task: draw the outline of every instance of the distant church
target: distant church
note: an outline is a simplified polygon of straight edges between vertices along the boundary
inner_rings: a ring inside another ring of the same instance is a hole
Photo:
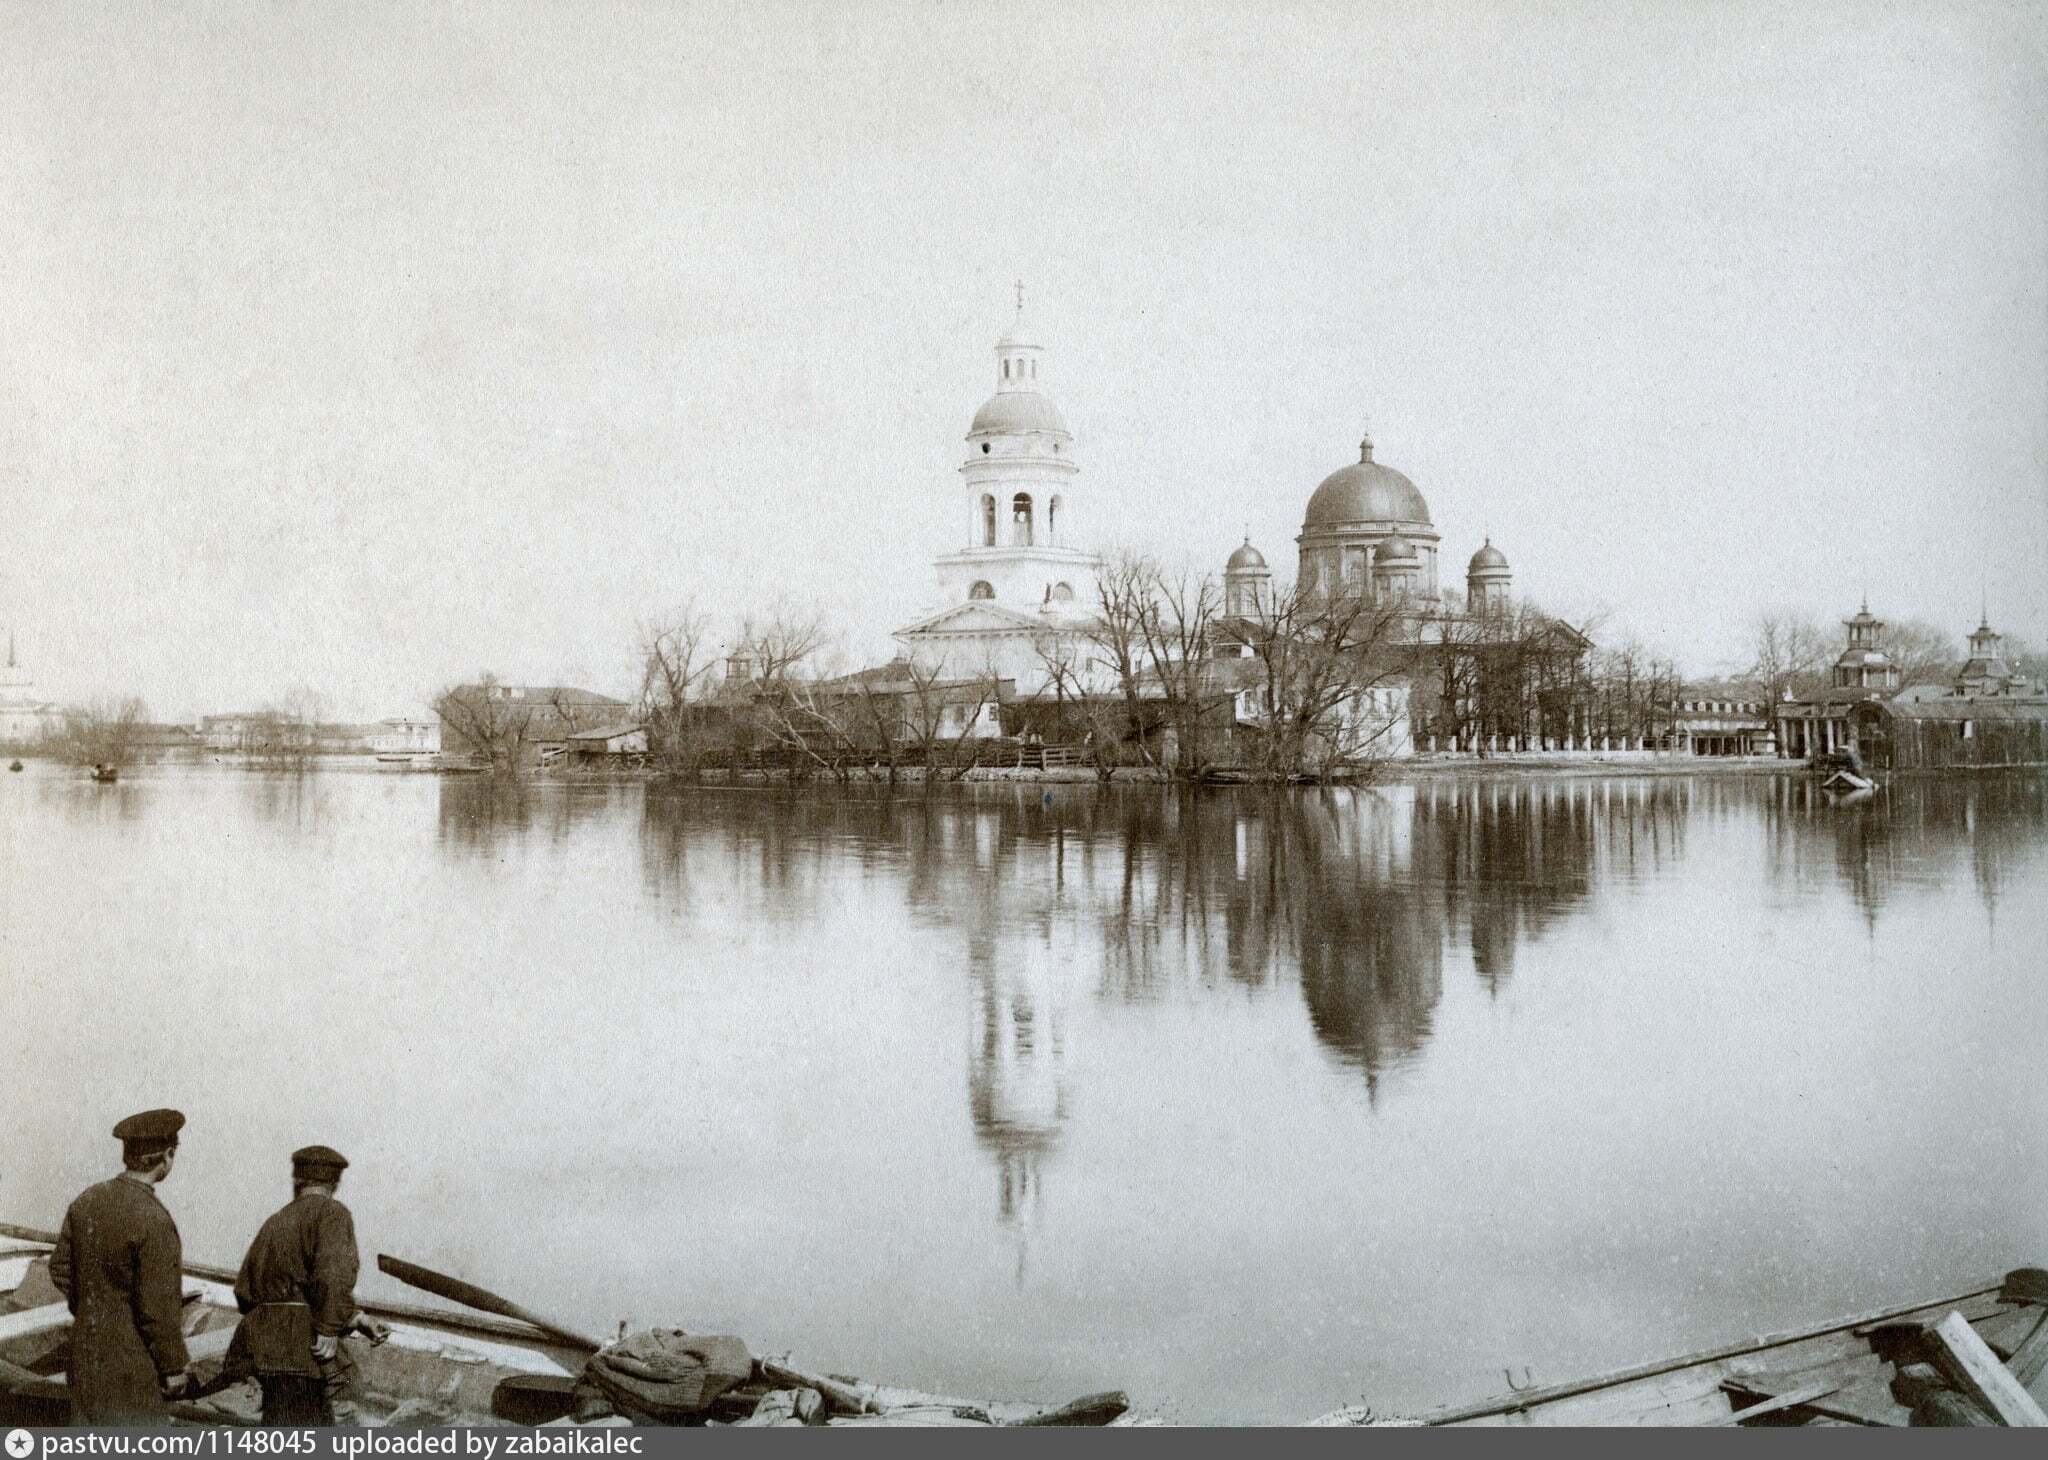
[[[1020,288],[1017,319],[995,343],[996,392],[976,411],[967,434],[959,501],[962,546],[935,559],[939,605],[895,632],[913,664],[959,679],[988,675],[1012,681],[1018,694],[1033,695],[1047,682],[1047,646],[1076,640],[1093,615],[1102,560],[1087,543],[1085,501],[1071,433],[1060,411],[1040,387],[1044,351],[1026,328]],[[1370,436],[1360,443],[1360,459],[1328,475],[1310,496],[1299,536],[1298,586],[1304,592],[1359,593],[1374,601],[1400,597],[1425,612],[1439,607],[1438,534],[1422,493],[1406,475],[1374,460]],[[1263,555],[1246,539],[1224,563],[1222,613],[1254,620],[1273,603],[1272,575]],[[1471,557],[1466,574],[1466,612],[1480,615],[1507,607],[1513,580],[1507,559],[1489,540]]]
[[[61,706],[35,696],[32,676],[17,660],[14,632],[9,629],[5,665],[0,670],[0,746],[26,748],[60,731],[64,720]]]

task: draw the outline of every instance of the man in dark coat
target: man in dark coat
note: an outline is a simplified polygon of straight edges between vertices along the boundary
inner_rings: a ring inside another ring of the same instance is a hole
[[[182,1244],[176,1225],[154,1190],[172,1169],[185,1116],[174,1110],[155,1110],[124,1119],[112,1132],[122,1143],[124,1172],[83,1192],[68,1208],[50,1260],[50,1278],[64,1295],[74,1316],[68,1373],[74,1423],[94,1425],[168,1425],[168,1400],[186,1391],[188,1356],[182,1333]]]
[[[285,1425],[330,1425],[355,1422],[355,1365],[341,1339],[354,1330],[381,1344],[389,1333],[383,1324],[360,1313],[352,1295],[360,1265],[351,1213],[334,1195],[348,1160],[325,1145],[293,1152],[292,1200],[266,1220],[247,1252],[234,1289],[243,1316],[230,1350],[227,1371],[257,1376],[263,1391],[263,1423]]]

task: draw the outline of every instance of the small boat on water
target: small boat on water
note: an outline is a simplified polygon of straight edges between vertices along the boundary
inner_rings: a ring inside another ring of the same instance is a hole
[[[1522,1387],[1500,1395],[1401,1419],[1355,1405],[1308,1422],[1314,1425],[1714,1426],[2035,1424],[2048,1397],[2048,1272],[2021,1268],[2004,1281],[1943,1299],[1878,1311],[1579,1380]]]
[[[94,781],[100,783],[112,783],[117,781],[119,773],[118,767],[110,764],[99,764],[90,768],[90,778]]]
[[[1853,796],[1874,791],[1877,782],[1853,750],[1818,752],[1809,762],[1810,771],[1824,791]]]
[[[23,762],[18,759],[13,759],[7,768],[11,772],[21,772],[24,768]]]
[[[578,1378],[592,1355],[587,1343],[533,1322],[404,1303],[363,1301],[364,1311],[389,1325],[390,1339],[379,1345],[350,1340],[358,1365],[363,1422],[384,1425],[519,1424],[568,1427]],[[776,1359],[754,1359],[748,1380],[716,1397],[699,1422],[719,1424],[811,1423],[838,1426],[1104,1425],[1123,1417],[1129,1403],[1121,1393],[1095,1395],[1060,1406],[964,1400],[836,1376],[811,1375]],[[62,1425],[70,1414],[64,1371],[70,1314],[46,1272],[52,1234],[1,1224],[0,1269],[0,1424]],[[239,1318],[230,1270],[187,1263],[184,1330],[201,1397],[173,1405],[178,1421],[206,1425],[253,1425],[261,1420],[260,1394],[252,1380],[212,1390]],[[631,1422],[613,1415],[593,1422],[617,1425]],[[408,1266],[385,1258],[379,1263],[394,1272]],[[443,1279],[450,1290],[467,1286]]]

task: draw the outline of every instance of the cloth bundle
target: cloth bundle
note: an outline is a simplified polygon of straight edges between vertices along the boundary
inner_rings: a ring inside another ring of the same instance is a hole
[[[752,1375],[753,1359],[742,1340],[728,1335],[690,1335],[679,1329],[656,1329],[633,1334],[605,1346],[589,1359],[577,1391],[578,1416],[593,1408],[600,1394],[614,1411],[641,1424],[678,1424],[697,1418],[728,1390],[747,1381]]]

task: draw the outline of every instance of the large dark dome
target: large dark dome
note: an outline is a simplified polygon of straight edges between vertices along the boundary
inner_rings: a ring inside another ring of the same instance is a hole
[[[1394,521],[1433,525],[1426,502],[1413,482],[1398,471],[1371,460],[1369,440],[1361,445],[1361,462],[1338,470],[1323,480],[1310,499],[1304,519],[1304,532],[1368,521]]]

